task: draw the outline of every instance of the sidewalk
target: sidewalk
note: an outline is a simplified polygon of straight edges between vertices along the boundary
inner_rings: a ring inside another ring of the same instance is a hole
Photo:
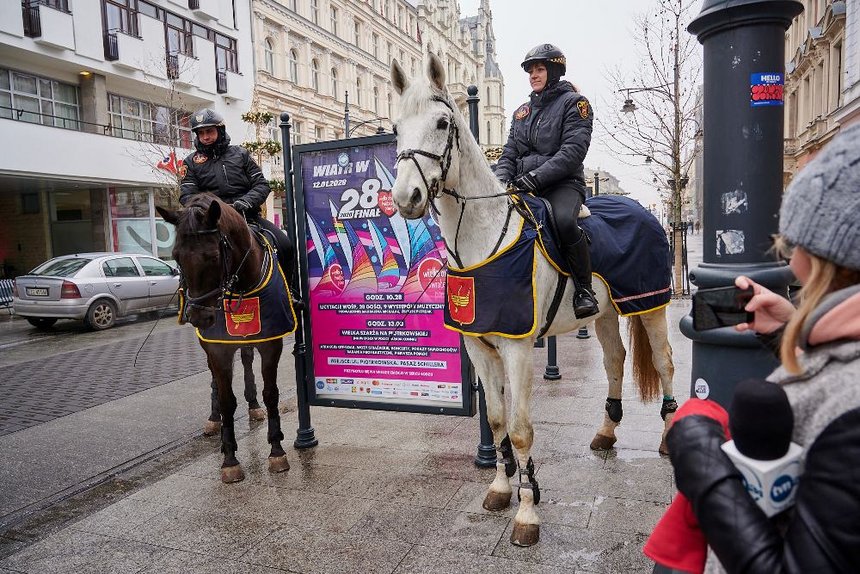
[[[342,572],[417,573],[485,572],[536,573],[651,572],[652,565],[641,553],[642,545],[674,493],[670,461],[657,453],[662,425],[659,402],[642,405],[627,374],[624,395],[624,416],[614,451],[595,453],[587,447],[602,419],[607,387],[597,338],[578,340],[571,334],[557,340],[561,381],[544,382],[545,349],[535,349],[535,388],[532,412],[535,429],[534,457],[542,490],[540,543],[530,548],[517,548],[508,541],[517,498],[507,512],[489,514],[480,505],[495,470],[474,467],[479,419],[313,407],[312,422],[320,445],[302,452],[289,447],[290,471],[279,475],[268,474],[265,424],[239,421],[239,457],[247,476],[243,483],[228,485],[220,483],[218,441],[208,438],[208,449],[153,484],[119,495],[99,512],[70,523],[29,546],[7,533],[0,561],[0,572],[293,572],[315,574]],[[690,343],[677,331],[678,320],[690,311],[690,300],[678,299],[668,309],[676,371],[674,393],[681,402],[689,395]],[[290,445],[297,426],[294,400],[289,399],[281,422]],[[279,378],[283,395],[295,394],[286,381],[294,380],[292,357],[285,354]],[[689,235],[691,267],[701,262],[701,236]],[[203,380],[193,383],[198,393],[204,390]]]

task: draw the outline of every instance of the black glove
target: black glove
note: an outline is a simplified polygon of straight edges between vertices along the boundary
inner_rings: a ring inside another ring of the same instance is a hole
[[[537,193],[540,188],[538,181],[533,172],[529,172],[515,178],[514,182],[513,182],[516,187],[525,192],[532,193]]]
[[[242,199],[238,199],[232,203],[232,207],[238,212],[243,213],[251,210],[251,205],[246,201]]]
[[[691,415],[674,422],[666,437],[672,464],[674,468],[677,489],[693,503],[694,509],[698,507],[700,497],[707,492],[716,484],[730,477],[741,478],[741,474],[720,447],[726,440],[721,424],[715,419],[701,415]]]

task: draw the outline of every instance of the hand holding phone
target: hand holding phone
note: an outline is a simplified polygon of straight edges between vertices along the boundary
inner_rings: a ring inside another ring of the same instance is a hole
[[[693,328],[697,331],[701,331],[752,322],[754,318],[754,313],[746,311],[745,307],[754,294],[752,287],[741,289],[735,286],[700,289],[693,294]]]

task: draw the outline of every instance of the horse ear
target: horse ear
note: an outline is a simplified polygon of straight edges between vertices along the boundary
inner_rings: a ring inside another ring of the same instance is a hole
[[[403,70],[396,59],[392,59],[391,76],[392,83],[397,94],[400,95],[405,91],[408,86],[408,81]]]
[[[178,211],[159,206],[155,206],[156,210],[163,219],[167,222],[176,226],[179,218]]]
[[[436,55],[431,52],[427,64],[427,75],[430,80],[432,86],[441,92],[446,93],[446,85],[445,70],[441,60]]]
[[[213,229],[217,228],[219,219],[220,219],[222,211],[221,208],[221,204],[217,201],[212,201],[208,210],[207,211],[207,226]]]

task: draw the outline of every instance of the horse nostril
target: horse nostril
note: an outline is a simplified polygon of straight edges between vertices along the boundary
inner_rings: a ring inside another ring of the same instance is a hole
[[[413,204],[418,204],[421,199],[421,190],[417,187],[415,187],[410,197],[410,203]]]

